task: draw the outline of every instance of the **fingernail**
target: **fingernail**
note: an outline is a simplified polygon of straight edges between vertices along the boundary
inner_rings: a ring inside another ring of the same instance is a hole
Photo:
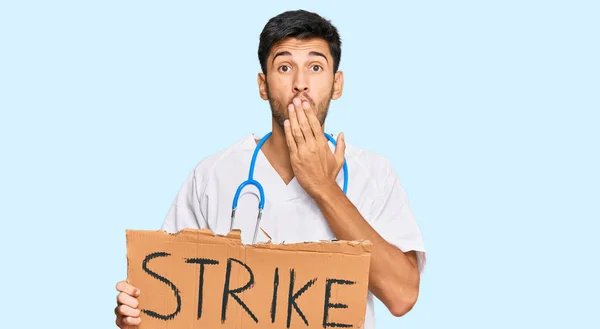
[[[284,123],[285,126],[289,126],[289,120],[285,120]]]
[[[140,290],[138,289],[136,289],[135,293],[136,295],[140,295]]]
[[[298,98],[294,98],[293,103],[296,105],[300,105],[300,100]]]

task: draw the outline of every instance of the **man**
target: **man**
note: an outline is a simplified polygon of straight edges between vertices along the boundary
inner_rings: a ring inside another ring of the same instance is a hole
[[[258,55],[262,70],[258,77],[260,97],[269,101],[272,112],[272,134],[263,145],[256,160],[254,176],[264,187],[266,202],[257,240],[285,243],[325,240],[370,240],[373,244],[365,329],[374,329],[373,295],[382,301],[393,315],[401,316],[410,311],[417,299],[421,272],[425,262],[425,251],[420,231],[414,218],[406,195],[395,172],[386,158],[346,143],[342,132],[337,136],[335,149],[324,136],[324,125],[330,101],[340,98],[343,87],[343,73],[338,70],[341,54],[341,42],[336,28],[317,14],[300,10],[283,13],[269,20],[261,34]],[[252,155],[260,137],[251,134],[231,146],[202,160],[190,174],[173,202],[161,228],[168,232],[176,232],[185,228],[208,228],[217,234],[225,235],[230,231],[231,203],[239,184],[246,180]],[[234,228],[242,230],[242,243],[252,243],[255,231],[258,199],[257,189],[247,186],[240,195]],[[143,292],[123,281],[118,283],[117,325],[121,328],[139,325],[141,321],[136,297]],[[348,166],[349,182],[346,196],[340,187],[344,180],[342,168],[345,156]]]

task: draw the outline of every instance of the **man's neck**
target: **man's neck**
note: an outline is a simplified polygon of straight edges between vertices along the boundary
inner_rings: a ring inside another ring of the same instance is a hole
[[[284,156],[289,159],[289,150],[287,144],[285,133],[274,121],[273,123],[271,136],[265,143],[266,146],[268,143],[268,147],[274,151],[279,155]]]
[[[263,153],[271,165],[278,173],[283,181],[287,184],[293,179],[294,175],[290,160],[289,150],[287,144],[285,133],[277,124],[273,119],[272,128],[272,134],[263,145],[262,150]]]

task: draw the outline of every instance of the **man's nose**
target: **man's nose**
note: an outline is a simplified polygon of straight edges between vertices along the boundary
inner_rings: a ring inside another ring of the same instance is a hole
[[[308,82],[302,73],[296,75],[293,87],[295,93],[308,92],[309,86]]]
[[[308,90],[308,85],[306,84],[296,84],[294,87],[294,92],[298,93],[303,92],[307,92]]]

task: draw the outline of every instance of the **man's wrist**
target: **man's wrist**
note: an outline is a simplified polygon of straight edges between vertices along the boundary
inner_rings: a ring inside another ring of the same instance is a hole
[[[313,191],[309,192],[309,194],[317,203],[326,202],[332,198],[336,198],[339,193],[342,193],[342,191],[335,181],[318,185]]]

